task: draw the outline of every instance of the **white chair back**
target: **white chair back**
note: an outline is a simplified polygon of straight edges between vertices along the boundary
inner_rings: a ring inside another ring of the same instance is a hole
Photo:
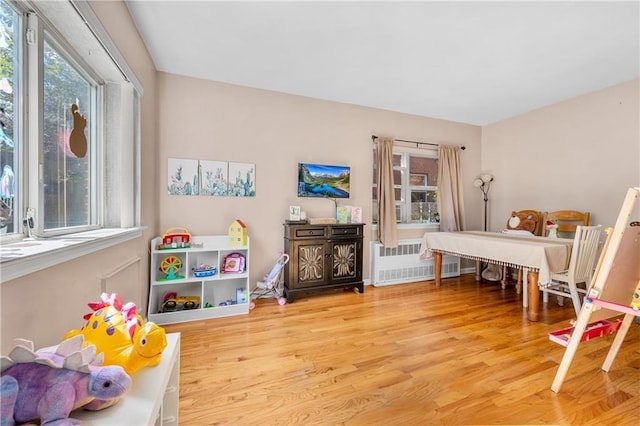
[[[584,282],[589,286],[595,265],[596,257],[598,250],[598,246],[603,228],[601,224],[596,226],[577,226],[568,270],[570,279],[576,283]]]

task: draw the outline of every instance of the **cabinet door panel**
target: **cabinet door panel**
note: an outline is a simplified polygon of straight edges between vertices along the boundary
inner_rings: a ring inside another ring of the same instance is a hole
[[[335,242],[331,244],[332,258],[331,264],[332,272],[332,282],[348,281],[352,281],[357,278],[359,269],[357,262],[358,256],[358,242],[350,241],[348,242]]]
[[[297,265],[295,265],[298,278],[295,284],[296,288],[312,287],[323,284],[327,280],[326,271],[326,260],[327,255],[325,242],[310,242],[294,242],[294,248],[296,255]]]

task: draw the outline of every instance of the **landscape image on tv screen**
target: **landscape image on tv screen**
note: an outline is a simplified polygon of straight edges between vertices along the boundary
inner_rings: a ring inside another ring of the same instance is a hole
[[[341,166],[306,163],[298,163],[298,197],[349,198],[350,184],[350,167],[346,166]]]

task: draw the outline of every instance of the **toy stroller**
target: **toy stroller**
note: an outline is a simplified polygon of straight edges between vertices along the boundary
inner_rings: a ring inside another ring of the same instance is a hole
[[[286,299],[283,294],[283,293],[278,287],[283,268],[289,262],[289,255],[285,254],[282,254],[277,261],[269,273],[264,277],[263,281],[259,281],[256,288],[250,293],[250,309],[255,308],[255,303],[253,300],[264,297],[273,297],[277,299],[279,304],[283,306],[286,302]]]

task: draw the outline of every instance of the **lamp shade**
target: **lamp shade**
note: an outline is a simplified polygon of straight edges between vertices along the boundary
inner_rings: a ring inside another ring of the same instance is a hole
[[[477,178],[473,181],[473,185],[478,188],[482,186],[483,185],[483,181],[481,179]]]
[[[491,182],[493,180],[493,176],[490,174],[481,174],[480,177],[481,181],[485,183]]]

